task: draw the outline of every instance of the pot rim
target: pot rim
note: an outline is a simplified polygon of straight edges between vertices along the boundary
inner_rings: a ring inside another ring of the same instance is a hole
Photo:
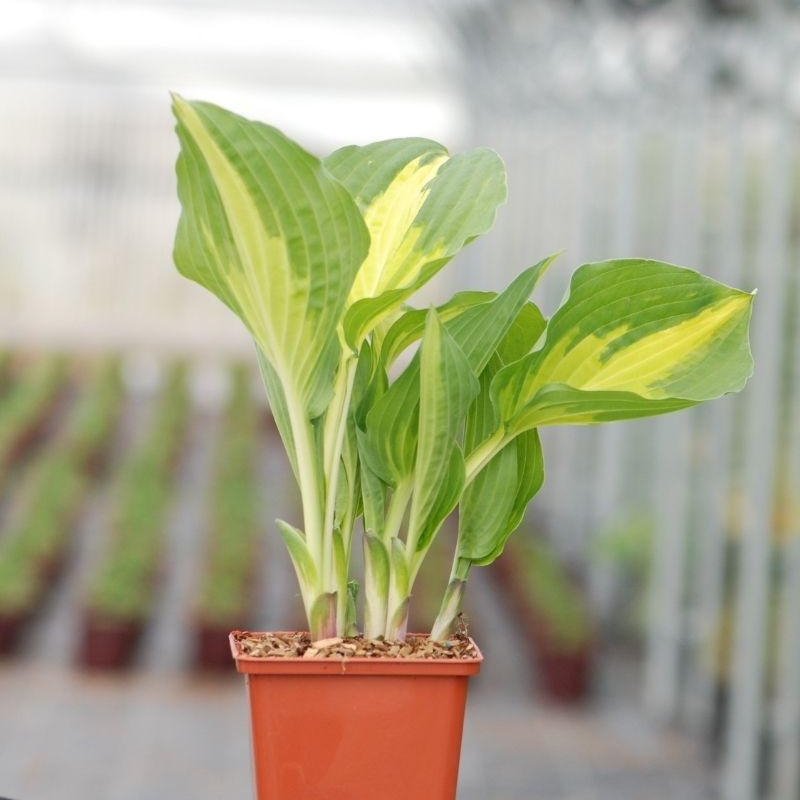
[[[230,648],[238,672],[246,674],[293,675],[406,675],[430,677],[467,676],[477,674],[483,661],[483,655],[473,639],[469,639],[477,654],[474,658],[454,659],[434,659],[389,657],[385,658],[347,657],[316,657],[312,658],[294,657],[258,657],[241,655],[235,637],[244,631],[234,630],[229,635]],[[298,631],[270,631],[274,634],[290,634]],[[411,634],[419,637],[427,634]],[[248,633],[261,633],[254,630]]]

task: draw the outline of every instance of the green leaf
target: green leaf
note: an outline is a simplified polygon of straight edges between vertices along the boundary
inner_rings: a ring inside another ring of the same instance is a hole
[[[316,641],[334,636],[337,630],[337,592],[320,593],[314,600],[308,617],[310,624],[312,641]]]
[[[431,640],[436,641],[443,641],[449,634],[461,607],[466,586],[466,580],[458,579],[452,579],[448,585],[438,615],[431,632]]]
[[[481,148],[450,157],[440,144],[425,139],[401,139],[375,143],[364,147],[351,146],[335,152],[325,160],[325,167],[344,184],[359,204],[371,236],[371,247],[350,292],[344,328],[347,341],[355,350],[374,327],[393,313],[401,303],[429,280],[470,241],[490,228],[494,220],[496,209],[506,198],[505,168],[499,156],[489,149]]]
[[[558,254],[554,254],[544,259],[537,264],[525,270],[500,294],[491,302],[469,308],[445,326],[466,357],[474,374],[479,375],[509,331],[528,302],[528,298],[541,277]]]
[[[285,448],[295,478],[299,480],[297,462],[288,409],[284,392],[279,379],[271,365],[267,360],[260,348],[256,346],[258,364],[267,395],[270,410],[277,429]]]
[[[516,445],[512,442],[501,449],[463,491],[459,507],[457,556],[470,561],[493,549],[494,543],[502,534],[513,507],[516,492],[517,470]],[[498,424],[497,415],[491,401],[490,386],[492,377],[501,366],[497,356],[480,377],[481,391],[469,409],[465,435],[465,448],[468,453],[495,431]]]
[[[519,275],[503,292],[480,304],[466,303],[463,311],[444,324],[445,333],[462,353],[471,373],[479,375],[496,348],[506,341],[510,330],[515,327],[530,337],[533,330],[536,339],[544,327],[544,321],[540,313],[527,299],[539,279],[555,256],[550,256]],[[420,391],[420,360],[418,352],[408,366],[388,389],[374,401],[366,420],[367,437],[364,443],[364,454],[374,472],[390,485],[394,486],[413,471],[418,435],[418,403]],[[453,306],[448,309],[448,313],[457,309]]]
[[[408,595],[410,588],[410,577],[408,563],[405,550],[400,539],[394,536],[388,548],[388,552],[391,566],[391,579],[395,595],[400,598],[404,598]]]
[[[653,415],[684,408],[742,388],[752,372],[748,333],[753,295],[726,286],[688,269],[656,261],[629,259],[584,265],[573,274],[569,295],[548,324],[543,347],[503,369],[495,378],[492,391],[497,406],[510,434],[546,424],[578,423],[584,424]]]
[[[480,444],[495,431],[500,423],[498,414],[492,401],[491,392],[492,379],[503,366],[503,362],[496,353],[479,377],[479,391],[468,411],[465,428],[464,447],[466,453],[470,453]]]
[[[345,635],[352,637],[358,635],[357,612],[357,606],[359,590],[359,583],[355,580],[349,580],[347,583],[347,590],[348,594],[346,620],[345,631]]]
[[[367,446],[365,442],[365,434],[357,429],[359,451],[362,455],[361,464],[361,488],[364,526],[365,532],[370,533],[382,538],[385,524],[385,513],[387,486],[372,470],[363,454],[363,449]]]
[[[363,536],[364,562],[365,631],[367,636],[374,638],[383,634],[385,628],[387,615],[387,603],[389,591],[391,570],[389,552],[383,542],[376,536],[367,532]]]
[[[352,417],[347,420],[343,444],[339,479],[337,485],[337,496],[335,514],[335,525],[343,530],[347,529],[346,536],[350,536],[353,522],[362,511],[361,498],[361,467],[358,455],[357,436],[357,427],[355,421]]]
[[[302,533],[292,525],[280,519],[275,521],[288,550],[301,588],[303,598],[307,613],[310,613],[311,598],[317,584],[318,578],[317,568]]]
[[[411,578],[406,552],[400,539],[395,537],[391,541],[388,551],[391,565],[390,576],[390,584],[386,631],[387,637],[402,639],[405,635],[409,604],[409,597]]]
[[[521,523],[527,505],[541,486],[544,478],[542,453],[538,433],[533,430],[522,433],[507,443],[484,467],[464,490],[459,507],[459,529],[457,557],[471,564],[488,564],[500,554],[508,537]],[[480,377],[481,390],[468,412],[464,447],[469,453],[495,432],[500,422],[491,400],[491,386],[493,377],[503,366],[500,356],[495,356]]]
[[[404,600],[395,606],[387,625],[387,639],[399,641],[404,641],[407,633],[408,614],[410,605],[410,597],[406,597]]]
[[[527,348],[516,357],[520,357],[531,348],[545,328],[545,321],[537,307],[532,303],[526,301],[542,276],[558,254],[553,254],[521,273],[501,294],[472,291],[458,293],[435,310],[445,327],[468,357],[476,375],[480,373],[497,347],[502,343],[511,356],[521,347]],[[424,330],[427,310],[411,308],[405,311],[392,326],[384,339],[381,351],[381,361],[387,369],[403,351],[421,337]],[[531,342],[530,331],[536,327],[537,333]]]
[[[352,415],[360,429],[364,429],[366,413],[374,402],[375,398],[385,392],[388,383],[385,372],[380,366],[370,342],[366,341],[362,346],[359,356],[354,381],[350,406]]]
[[[432,540],[447,517],[457,505],[465,486],[465,463],[463,453],[458,444],[454,444],[444,457],[442,471],[438,478],[438,483],[425,485],[417,484],[412,498],[411,515],[409,521],[409,531],[416,541],[417,552],[426,550]],[[430,467],[424,470],[424,480],[429,481],[433,480],[434,470]],[[416,504],[417,512],[414,516],[415,505],[413,500],[419,497]]]
[[[524,432],[503,447],[489,462],[464,491],[459,510],[459,522],[458,557],[476,565],[488,565],[501,554],[508,538],[522,522],[527,505],[541,487],[544,479],[544,461],[538,432],[534,429]]]
[[[506,524],[505,538],[519,526],[523,520],[527,506],[531,500],[542,487],[545,477],[543,451],[538,431],[534,429],[522,433],[514,440],[517,450],[517,489],[512,510]],[[500,555],[505,539],[500,543],[500,548],[480,558],[472,559],[479,564],[485,564]]]
[[[281,382],[288,403],[296,399],[313,419],[325,409],[340,351],[337,333],[353,281],[371,246],[369,235],[357,205],[346,189],[327,172],[321,162],[273,127],[246,119],[209,103],[186,101],[175,95],[173,104],[181,150],[176,167],[182,212],[175,240],[174,259],[180,272],[213,292],[242,319]]]
[[[338,586],[346,586],[348,581],[349,555],[346,549],[344,540],[340,530],[334,528],[333,535],[333,560]]]
[[[456,441],[470,404],[479,391],[479,384],[465,355],[443,327],[435,311],[430,310],[420,351],[420,376],[418,445],[414,469],[415,489],[411,504],[409,523],[409,548],[424,549],[445,518],[456,505],[465,480],[463,456]]]
[[[337,587],[348,587],[348,579],[350,555],[350,542],[345,542],[341,529],[336,528],[332,531],[333,553],[333,562]],[[341,594],[336,592],[332,593],[336,603],[335,630],[340,631],[346,629],[349,598],[349,592],[344,590]],[[349,539],[350,530],[347,534]]]
[[[497,354],[504,364],[509,364],[522,358],[532,350],[539,340],[546,327],[547,323],[540,310],[534,303],[528,302],[523,307],[512,323],[505,335],[497,347]]]
[[[398,377],[385,393],[376,399],[366,418],[366,434],[360,442],[361,451],[369,468],[388,485],[394,487],[412,472],[416,453],[417,441],[419,390],[419,379],[418,368],[413,363]]]
[[[381,349],[381,360],[385,368],[389,368],[401,353],[421,338],[424,332],[428,309],[419,309],[407,307],[399,318],[394,322],[384,338]],[[496,297],[496,292],[466,291],[457,293],[445,303],[436,307],[437,313],[444,324],[470,307],[491,301]]]

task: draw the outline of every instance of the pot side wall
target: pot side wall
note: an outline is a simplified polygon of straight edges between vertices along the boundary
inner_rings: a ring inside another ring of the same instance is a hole
[[[334,675],[248,675],[257,800],[330,800],[341,797],[350,800],[451,800],[455,797],[467,690],[468,676]]]

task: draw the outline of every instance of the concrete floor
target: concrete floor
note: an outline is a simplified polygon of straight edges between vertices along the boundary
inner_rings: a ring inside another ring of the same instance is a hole
[[[84,798],[111,800],[165,800],[173,798],[204,800],[251,797],[246,698],[240,680],[202,680],[179,673],[138,672],[123,677],[90,677],[39,662],[0,668],[0,702],[6,722],[0,741],[0,792],[16,800],[68,800]],[[459,799],[466,800],[660,800],[711,797],[705,777],[682,741],[658,733],[629,711],[565,712],[501,698],[496,692],[476,689],[470,702],[463,750]]]
[[[72,665],[74,645],[80,624],[81,601],[91,572],[101,553],[111,505],[107,484],[98,486],[76,534],[70,567],[57,586],[19,656],[0,665],[0,796],[23,800],[226,800],[251,797],[247,708],[243,682],[235,675],[213,679],[194,677],[186,668],[193,593],[199,566],[202,499],[213,454],[213,426],[199,418],[178,476],[178,489],[165,544],[166,564],[154,621],[143,644],[138,666],[126,675],[86,675]],[[513,634],[488,583],[479,573],[469,588],[487,664],[472,688],[462,758],[459,800],[699,800],[712,797],[710,778],[688,741],[650,725],[638,711],[635,666],[614,664],[606,669],[599,700],[584,711],[565,711],[540,705],[533,696],[525,657],[515,652]],[[283,625],[292,612],[290,567],[274,536],[270,536],[264,552],[265,589],[259,601],[261,623],[268,629]],[[269,499],[284,498],[284,471],[279,460],[267,454],[261,467]],[[120,453],[144,415],[131,410],[117,448]],[[278,500],[265,509],[265,526],[282,513]]]

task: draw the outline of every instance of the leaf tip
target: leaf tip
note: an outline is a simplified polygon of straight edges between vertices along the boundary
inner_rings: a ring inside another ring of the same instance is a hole
[[[428,310],[426,314],[426,322],[425,326],[426,330],[433,328],[438,328],[441,322],[439,315],[435,307],[431,305]]]
[[[174,91],[169,92],[171,103],[171,107],[176,117],[179,117],[182,110],[190,103],[178,93]]]

